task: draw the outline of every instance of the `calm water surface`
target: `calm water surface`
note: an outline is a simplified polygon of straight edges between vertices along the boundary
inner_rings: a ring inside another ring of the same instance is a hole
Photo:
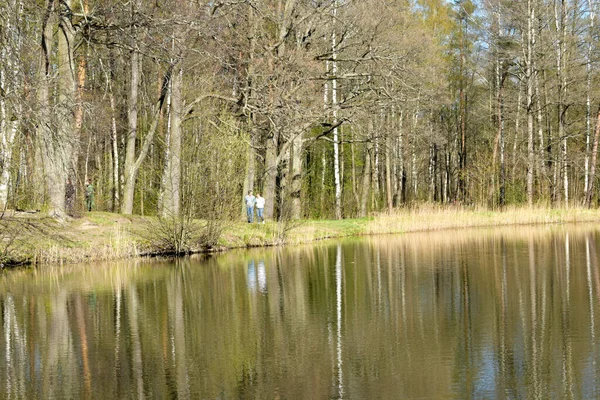
[[[351,399],[600,398],[599,266],[600,232],[596,227],[559,227],[519,228],[389,236],[282,249],[234,252],[208,258],[195,258],[166,262],[137,261],[0,273],[0,398],[105,398],[312,399],[345,398]]]

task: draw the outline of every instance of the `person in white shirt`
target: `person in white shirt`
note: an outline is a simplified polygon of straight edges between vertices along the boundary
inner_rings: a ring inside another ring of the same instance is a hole
[[[256,198],[255,203],[257,214],[257,222],[260,223],[262,222],[264,225],[264,213],[265,199],[260,195],[262,194],[258,193]]]

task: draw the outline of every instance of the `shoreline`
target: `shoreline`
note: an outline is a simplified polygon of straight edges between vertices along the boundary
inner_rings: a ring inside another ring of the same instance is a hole
[[[145,257],[172,256],[206,253],[220,253],[236,249],[315,243],[324,240],[366,236],[403,234],[458,229],[507,227],[512,226],[536,226],[567,223],[587,223],[600,222],[600,210],[583,208],[560,209],[552,208],[510,208],[500,211],[461,207],[446,207],[422,206],[417,208],[399,210],[391,214],[384,213],[368,217],[338,220],[309,220],[289,221],[285,223],[271,222],[264,224],[241,222],[226,222],[211,231],[205,221],[192,221],[182,224],[176,224],[153,217],[129,216],[104,212],[87,213],[81,218],[59,221],[44,216],[15,213],[0,220],[0,269],[38,265],[89,262]]]

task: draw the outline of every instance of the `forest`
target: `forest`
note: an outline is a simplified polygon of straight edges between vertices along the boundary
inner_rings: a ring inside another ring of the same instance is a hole
[[[36,210],[59,219],[82,214],[86,181],[94,182],[96,210],[143,215],[209,219],[241,219],[243,195],[250,189],[266,197],[265,215],[269,219],[333,219],[357,217],[425,203],[501,209],[506,206],[595,207],[598,201],[597,160],[600,125],[597,0],[191,0],[5,0],[0,3],[0,206],[5,210]]]

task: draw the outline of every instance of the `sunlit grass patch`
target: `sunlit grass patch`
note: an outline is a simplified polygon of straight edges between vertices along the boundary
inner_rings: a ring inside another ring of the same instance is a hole
[[[600,221],[600,210],[584,208],[556,209],[541,207],[510,207],[500,211],[489,210],[485,208],[430,205],[422,205],[417,207],[398,209],[391,213],[378,213],[365,218],[330,220],[269,221],[264,224],[242,222],[222,221],[213,235],[217,239],[209,245],[202,244],[209,221],[193,220],[189,226],[189,235],[192,240],[186,246],[186,252],[216,251],[237,248],[303,244],[327,239],[384,234],[401,234],[481,227],[491,228],[522,225],[536,225]],[[126,216],[103,212],[85,213],[83,218],[60,222],[39,216],[1,221],[3,229],[0,236],[3,253],[0,264],[12,262],[56,263],[117,259],[160,253],[162,249],[142,234],[149,227],[160,225],[160,220],[154,217]]]

